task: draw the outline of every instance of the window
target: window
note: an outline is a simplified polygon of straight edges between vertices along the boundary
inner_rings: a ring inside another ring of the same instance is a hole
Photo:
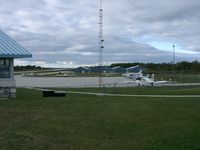
[[[0,78],[10,78],[10,59],[4,59],[0,58]]]

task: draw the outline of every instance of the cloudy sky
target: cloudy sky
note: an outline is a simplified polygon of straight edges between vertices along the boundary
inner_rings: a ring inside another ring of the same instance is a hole
[[[103,56],[104,64],[109,64],[115,62],[172,62],[172,44],[176,44],[176,60],[179,61],[185,60],[189,61],[196,60],[200,60],[200,0],[110,0],[103,1],[104,15],[104,32],[105,46]],[[15,62],[16,65],[39,65],[51,67],[73,67],[81,65],[93,65],[98,64],[98,17],[99,1],[89,0],[4,0],[0,0],[0,28],[33,54],[33,59],[20,59]]]

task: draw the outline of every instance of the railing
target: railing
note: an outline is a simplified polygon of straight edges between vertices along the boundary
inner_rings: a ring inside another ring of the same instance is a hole
[[[10,78],[10,68],[11,67],[7,66],[2,67],[1,65],[0,70],[0,78]]]

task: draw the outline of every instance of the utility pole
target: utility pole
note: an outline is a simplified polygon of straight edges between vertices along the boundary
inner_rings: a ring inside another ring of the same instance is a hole
[[[175,45],[173,44],[172,48],[173,46],[173,63],[175,66],[176,61],[175,63]]]
[[[172,45],[173,49],[173,83],[175,80],[175,72],[176,74],[175,67],[176,63],[175,56],[175,44]]]
[[[102,71],[103,63],[103,57],[102,57],[104,45],[103,44],[104,40],[103,35],[103,5],[102,0],[100,0],[99,16],[99,87],[101,92],[102,92],[103,84],[103,79],[102,75],[103,69]]]

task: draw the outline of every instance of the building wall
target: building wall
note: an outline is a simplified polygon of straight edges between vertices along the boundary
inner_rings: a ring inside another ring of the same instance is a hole
[[[97,66],[95,67],[90,68],[90,72],[95,73],[100,73],[98,72],[105,73],[109,73],[111,70],[111,68],[106,66],[100,66],[102,67]]]
[[[79,67],[73,70],[75,71],[73,72],[78,73],[89,73],[90,71],[90,69],[89,68]]]
[[[0,78],[0,97],[9,98],[15,98],[16,96],[16,89],[14,75],[14,59],[12,58],[8,59],[10,60],[10,74],[9,78]]]

